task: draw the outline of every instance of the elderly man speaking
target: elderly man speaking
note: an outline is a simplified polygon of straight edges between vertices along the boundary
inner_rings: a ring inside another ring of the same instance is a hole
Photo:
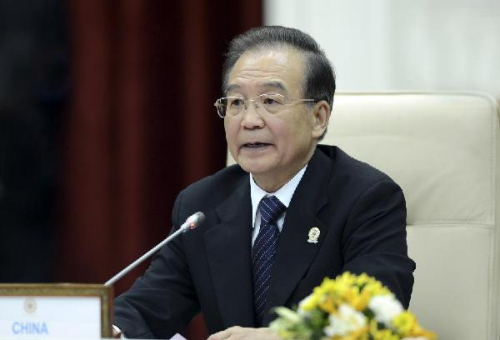
[[[385,174],[351,157],[337,147],[318,145],[328,126],[335,89],[335,76],[328,59],[312,37],[296,29],[271,26],[252,29],[235,38],[230,44],[223,70],[223,97],[214,102],[217,112],[223,120],[230,153],[238,164],[224,169],[189,186],[178,195],[173,211],[173,223],[176,228],[193,212],[202,211],[207,216],[203,226],[181,236],[161,249],[144,275],[125,293],[116,299],[114,321],[128,338],[168,338],[185,327],[192,317],[202,311],[212,339],[274,339],[279,338],[267,326],[275,316],[272,311],[275,306],[295,306],[327,277],[334,277],[345,271],[372,275],[389,287],[406,308],[409,304],[413,281],[414,262],[407,255],[405,199],[399,186]]]

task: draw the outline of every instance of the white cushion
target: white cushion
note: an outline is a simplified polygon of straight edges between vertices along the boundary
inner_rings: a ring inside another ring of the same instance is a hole
[[[486,95],[471,93],[383,93],[373,94],[354,93],[336,95],[328,133],[322,143],[337,145],[353,156],[370,164],[389,174],[403,189],[407,201],[409,254],[417,264],[414,289],[410,308],[417,316],[423,325],[437,332],[442,339],[498,339],[500,319],[498,311],[500,285],[499,281],[500,259],[499,206],[498,202],[499,136],[498,107],[495,101]]]

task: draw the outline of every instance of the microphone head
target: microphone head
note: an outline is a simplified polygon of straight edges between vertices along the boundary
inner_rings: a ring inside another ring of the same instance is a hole
[[[200,225],[204,220],[205,218],[205,214],[200,211],[199,211],[189,217],[186,222],[189,224],[189,229],[193,229]]]

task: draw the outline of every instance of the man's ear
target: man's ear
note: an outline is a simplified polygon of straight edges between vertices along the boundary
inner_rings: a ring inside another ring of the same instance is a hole
[[[313,138],[319,139],[324,133],[328,127],[331,111],[329,104],[325,101],[320,101],[314,106],[313,113],[314,122],[313,123]]]

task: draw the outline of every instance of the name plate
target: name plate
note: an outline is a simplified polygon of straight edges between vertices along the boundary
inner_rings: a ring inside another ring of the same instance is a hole
[[[0,338],[19,339],[52,338],[103,338],[111,336],[111,320],[110,316],[113,294],[112,287],[106,287],[102,285],[86,284],[16,284],[8,285],[2,284],[0,288]]]

